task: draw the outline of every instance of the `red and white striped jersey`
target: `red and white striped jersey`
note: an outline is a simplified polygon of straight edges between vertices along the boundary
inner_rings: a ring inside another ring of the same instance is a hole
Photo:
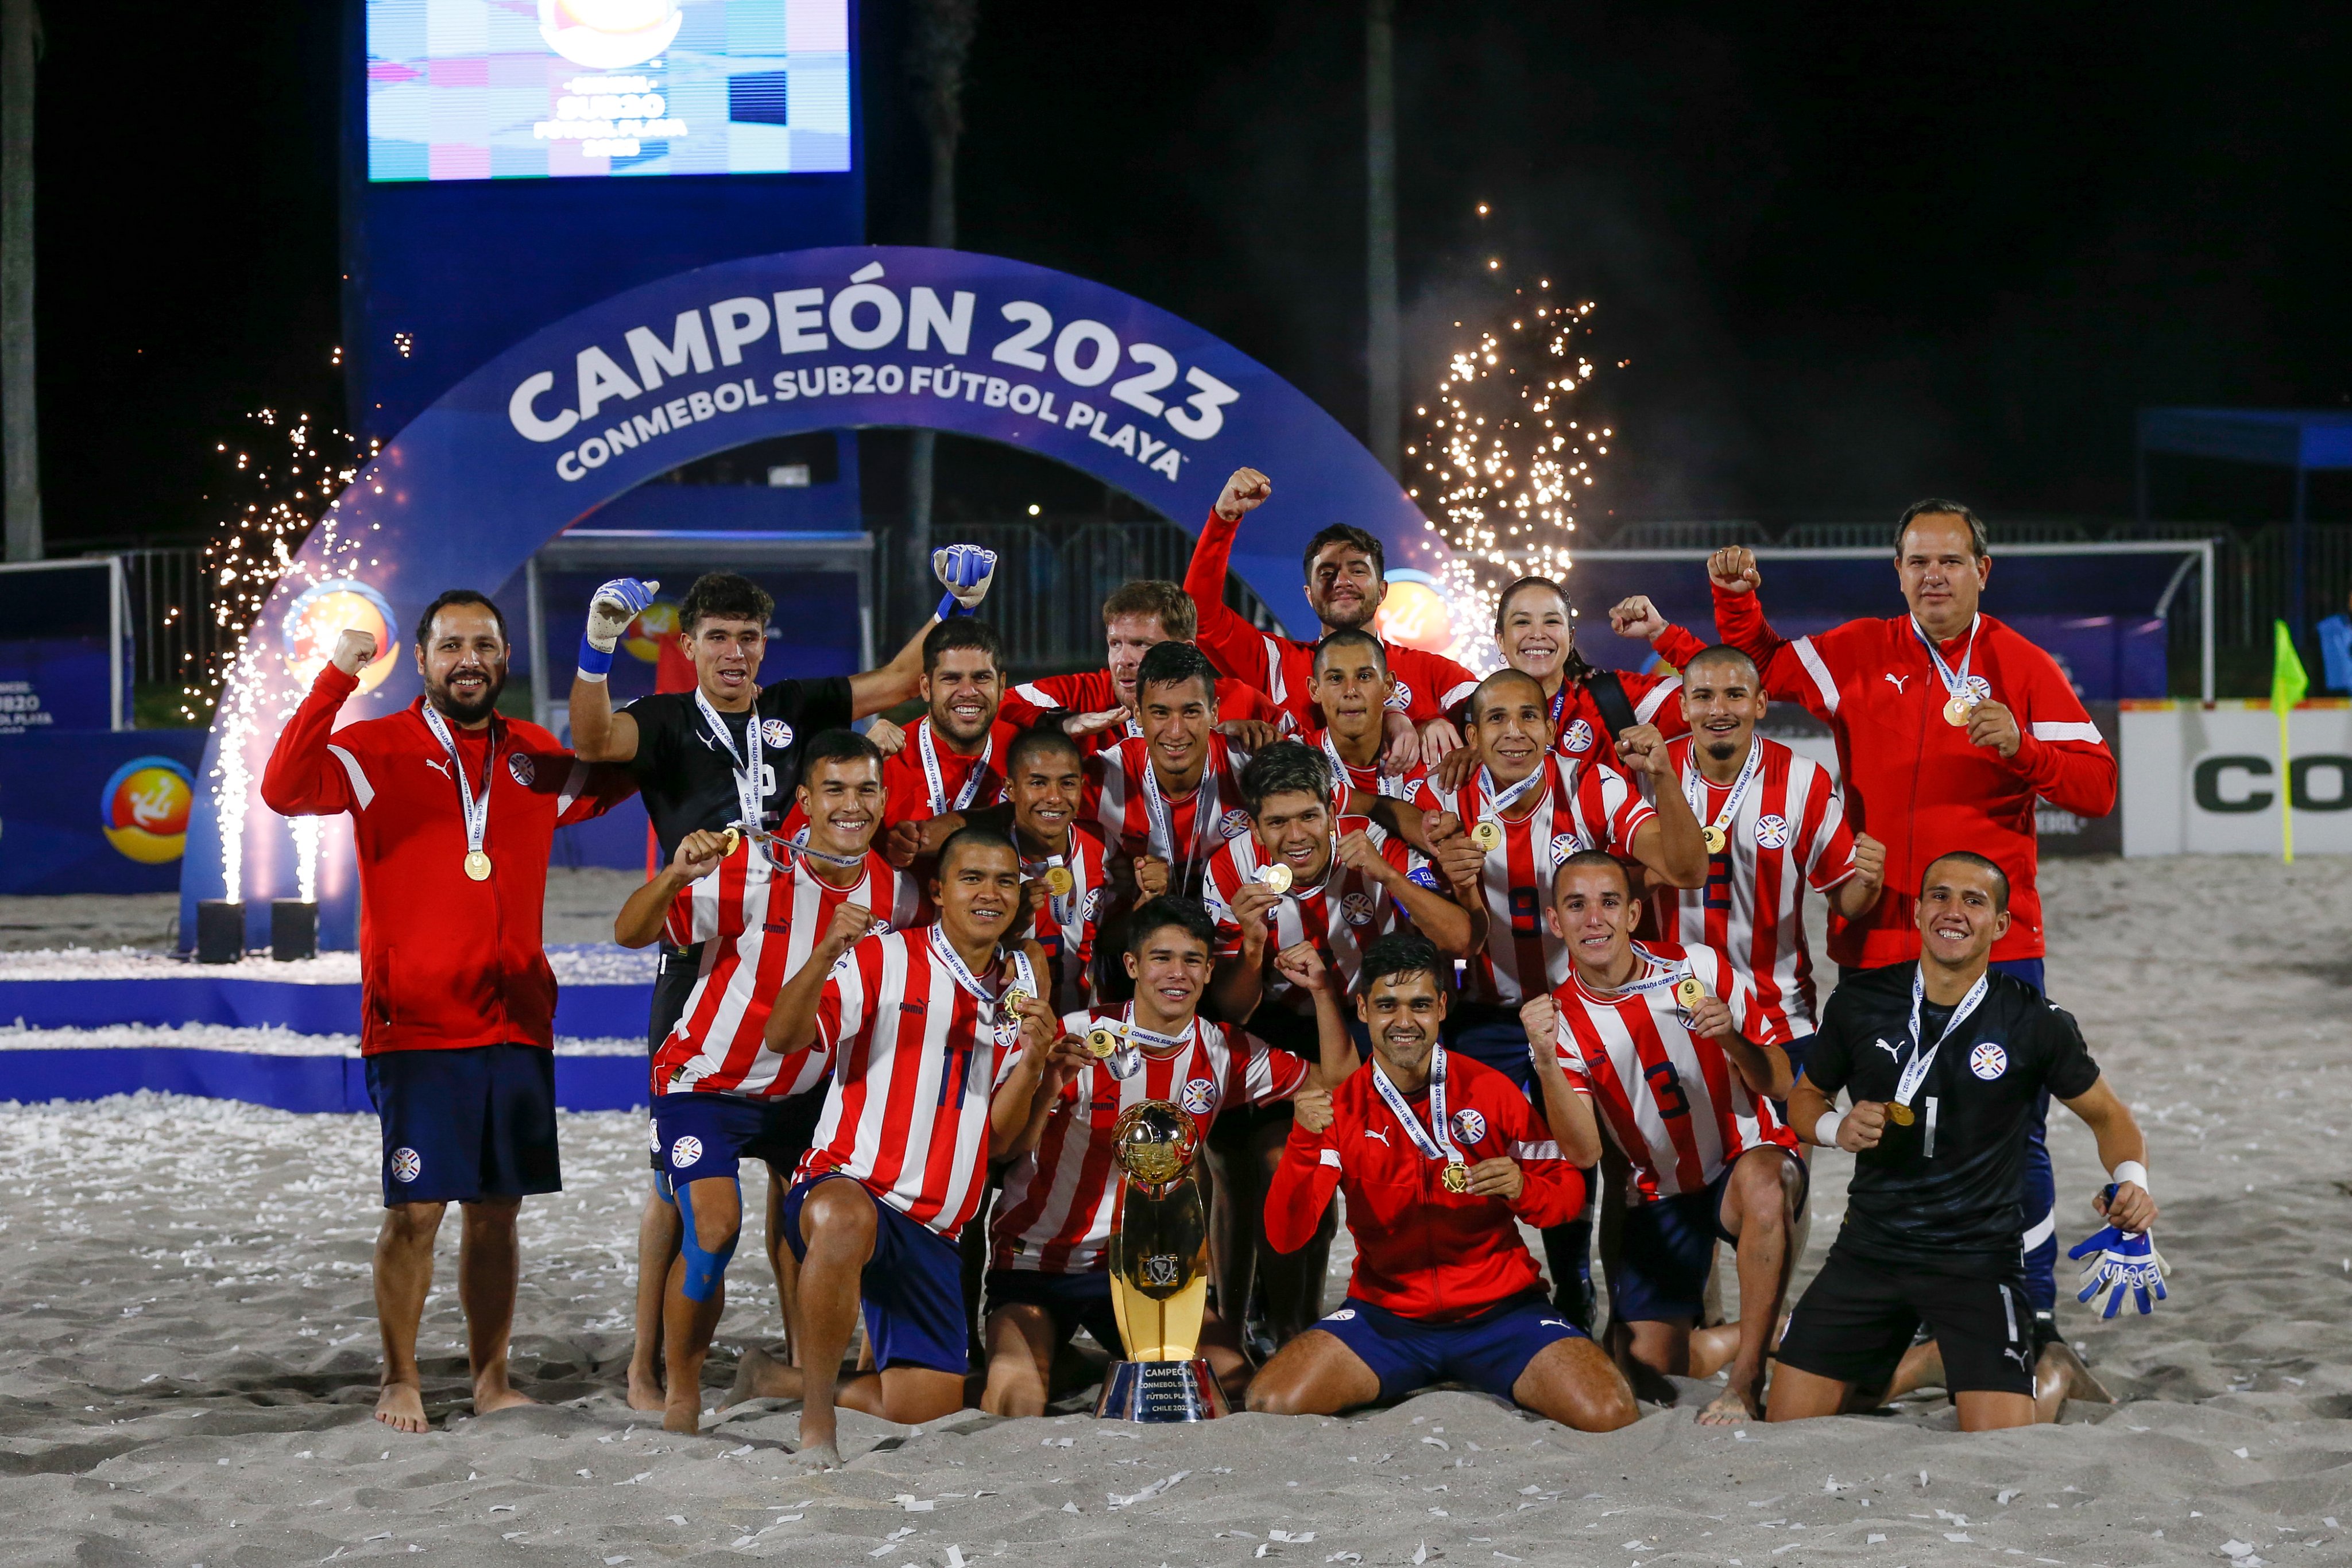
[[[1853,876],[1853,840],[1838,790],[1828,770],[1778,742],[1759,736],[1752,741],[1761,758],[1726,828],[1726,850],[1710,857],[1707,881],[1698,889],[1655,888],[1650,895],[1654,925],[1669,941],[1723,951],[1750,987],[1780,1040],[1813,1034],[1819,1017],[1802,900],[1807,884],[1824,893]],[[1687,790],[1695,781],[1702,793],[1695,810],[1702,825],[1715,822],[1725,808],[1734,786],[1716,786],[1700,776],[1690,759],[1691,737],[1670,742],[1669,750]]]
[[[1751,991],[1724,955],[1710,948],[1635,943],[1642,964],[1627,989],[1604,998],[1574,977],[1553,992],[1559,1019],[1555,1045],[1570,1087],[1593,1098],[1603,1126],[1633,1166],[1628,1199],[1640,1202],[1704,1190],[1729,1164],[1751,1148],[1769,1144],[1794,1149],[1796,1137],[1779,1119],[1769,1100],[1752,1094],[1714,1040],[1693,1034],[1673,994],[1674,982],[1687,973],[1726,1001],[1739,1034],[1753,1043],[1775,1044]]]
[[[1318,730],[1303,737],[1303,743],[1321,752],[1335,772],[1335,789],[1351,785],[1356,789],[1404,800],[1414,800],[1429,773],[1426,768],[1418,763],[1396,777],[1383,773],[1378,763],[1361,767],[1346,762],[1327,730]]]
[[[1110,901],[1102,842],[1084,826],[1070,830],[1070,849],[1063,862],[1073,880],[1069,894],[1055,897],[1046,880],[1053,864],[1051,858],[1032,858],[1024,851],[1020,859],[1023,880],[1037,883],[1038,906],[1029,930],[1046,955],[1054,975],[1051,995],[1046,998],[1058,1013],[1085,1006],[1089,995],[1089,970],[1093,947]]]
[[[833,1078],[810,1151],[802,1159],[795,1180],[835,1172],[856,1177],[877,1199],[953,1240],[985,1194],[991,1098],[1018,1061],[1019,1035],[997,1018],[1002,1009],[962,988],[934,950],[936,925],[866,937],[841,957],[819,995],[814,1047],[832,1054]],[[1001,997],[1013,968],[1008,959],[975,978],[995,997]]]
[[[1564,685],[1549,702],[1556,747],[1565,755],[1580,759],[1590,757],[1607,758],[1615,756],[1604,717],[1587,681]],[[1683,686],[1678,676],[1625,672],[1615,673],[1636,723],[1653,726],[1670,737],[1686,733],[1688,727],[1678,697]]]
[[[1328,875],[1315,887],[1294,884],[1265,916],[1273,926],[1265,951],[1264,992],[1268,998],[1300,1010],[1311,1008],[1311,999],[1277,974],[1274,962],[1276,953],[1305,941],[1312,944],[1342,989],[1351,992],[1360,973],[1362,950],[1371,941],[1408,925],[1407,916],[1386,890],[1362,872],[1340,866],[1335,848]],[[1242,951],[1242,931],[1231,906],[1244,883],[1256,881],[1268,858],[1254,831],[1226,841],[1211,862],[1202,901],[1217,929],[1217,956],[1234,956]],[[1340,817],[1335,824],[1339,837],[1361,830],[1397,871],[1409,871],[1407,846],[1365,818]]]
[[[802,1093],[821,1084],[831,1061],[819,1048],[786,1058],[768,1049],[762,1037],[778,990],[807,963],[810,952],[843,904],[861,904],[891,929],[912,925],[922,918],[922,896],[914,879],[869,850],[857,884],[838,890],[817,878],[799,856],[787,856],[782,865],[745,840],[713,870],[681,892],[670,908],[674,926],[683,919],[686,943],[702,943],[699,972],[677,1024],[655,1054],[655,1092],[711,1092],[765,1098]]]
[[[1633,836],[1655,813],[1623,773],[1599,759],[1576,760],[1554,752],[1544,755],[1549,779],[1511,808],[1517,811],[1533,800],[1533,809],[1516,821],[1496,812],[1485,788],[1483,768],[1454,792],[1428,782],[1419,801],[1424,809],[1454,812],[1468,830],[1490,817],[1503,826],[1504,842],[1486,857],[1481,882],[1489,918],[1486,949],[1470,963],[1465,996],[1470,1000],[1511,1008],[1567,980],[1571,964],[1566,945],[1549,934],[1543,918],[1554,868],[1570,854],[1596,847],[1630,861]]]
[[[1196,1019],[1176,1046],[1141,1052],[1143,1068],[1122,1082],[1104,1061],[1093,1063],[1064,1088],[1049,1115],[1037,1149],[1009,1166],[991,1225],[991,1267],[1058,1275],[1104,1270],[1123,1186],[1113,1155],[1110,1134],[1126,1109],[1149,1098],[1178,1104],[1192,1118],[1202,1141],[1219,1112],[1228,1105],[1263,1105],[1292,1097],[1307,1080],[1308,1063],[1228,1026]],[[1082,1009],[1065,1015],[1065,1030],[1083,1037],[1098,1019],[1123,1022],[1133,1016],[1131,1005],[1100,1013]]]
[[[928,716],[908,730],[904,747],[885,760],[882,774],[887,797],[878,838],[900,821],[923,821],[956,810],[965,785],[977,771],[979,779],[963,809],[982,809],[1001,803],[1004,794],[1006,750],[1020,730],[1001,719],[992,725],[982,756],[966,758],[954,752],[944,738],[932,731]],[[929,737],[940,771],[940,797],[935,800],[923,755],[923,741]]]
[[[1179,799],[1163,798],[1172,840],[1171,894],[1197,897],[1207,864],[1222,842],[1251,831],[1250,820],[1243,805],[1237,777],[1250,755],[1213,732],[1208,736],[1209,760],[1194,791]],[[1120,857],[1153,854],[1151,816],[1145,779],[1151,767],[1148,740],[1137,736],[1087,759],[1087,789],[1081,815],[1097,825],[1104,841]]]
[[[1006,693],[999,711],[1002,718],[1023,729],[1034,726],[1049,712],[1059,710],[1080,715],[1105,712],[1124,706],[1108,670],[1095,670],[1043,678],[1017,685]],[[1296,733],[1297,723],[1290,712],[1275,705],[1262,690],[1241,680],[1221,677],[1215,685],[1218,721],[1254,720],[1275,724],[1286,735]],[[1074,737],[1083,755],[1091,755],[1142,732],[1131,717],[1122,724]]]

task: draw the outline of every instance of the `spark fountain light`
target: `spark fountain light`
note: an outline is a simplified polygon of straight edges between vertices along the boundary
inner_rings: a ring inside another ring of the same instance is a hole
[[[1592,459],[1607,454],[1613,431],[1579,414],[1575,400],[1590,384],[1596,367],[1579,345],[1591,335],[1592,302],[1564,304],[1554,298],[1550,279],[1494,294],[1487,319],[1456,321],[1464,335],[1433,395],[1414,412],[1428,423],[1406,446],[1408,489],[1452,549],[1432,584],[1450,610],[1455,639],[1446,653],[1472,668],[1495,668],[1501,661],[1490,632],[1499,590],[1524,575],[1569,576],[1577,495],[1593,486]],[[1490,277],[1502,273],[1500,257],[1486,267]]]

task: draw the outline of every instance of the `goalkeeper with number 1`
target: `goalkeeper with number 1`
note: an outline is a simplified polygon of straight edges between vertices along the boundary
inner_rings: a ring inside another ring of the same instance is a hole
[[[973,612],[988,591],[996,562],[993,552],[961,543],[933,553],[933,569],[946,587],[937,612],[886,666],[845,677],[761,679],[772,600],[758,584],[734,572],[710,572],[695,580],[679,607],[679,641],[696,673],[694,691],[649,695],[615,712],[606,685],[616,644],[631,622],[652,602],[658,582],[623,577],[605,583],[593,594],[568,703],[572,750],[582,759],[625,764],[635,776],[665,864],[689,833],[740,825],[755,831],[774,830],[793,800],[802,745],[825,730],[841,728],[918,695],[925,635],[939,618]],[[661,1287],[680,1243],[677,1210],[656,1189],[640,1219],[636,1346],[629,1374],[629,1403],[642,1411],[665,1407],[656,1359],[661,1334]],[[649,1046],[656,1049],[670,1032],[701,968],[699,947],[686,946],[690,931],[667,932],[649,1025]]]

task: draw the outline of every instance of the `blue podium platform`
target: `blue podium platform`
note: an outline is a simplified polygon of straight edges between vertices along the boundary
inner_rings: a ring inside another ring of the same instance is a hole
[[[153,1046],[89,1049],[26,1049],[0,1051],[0,1102],[89,1101],[146,1091],[238,1101],[300,1113],[371,1112],[363,1062],[358,1055],[287,1054],[189,1047]],[[584,1055],[558,1053],[555,1061],[557,1103],[565,1111],[613,1111],[643,1107],[648,1103],[648,1068],[643,1055]]]

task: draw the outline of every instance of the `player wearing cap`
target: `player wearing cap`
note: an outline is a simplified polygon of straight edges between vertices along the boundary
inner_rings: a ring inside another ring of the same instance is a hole
[[[1107,596],[1102,610],[1107,643],[1107,667],[1020,683],[1004,695],[1002,716],[1020,728],[1052,723],[1076,740],[1087,756],[1141,733],[1135,678],[1144,653],[1164,641],[1194,642],[1198,623],[1193,605],[1181,584],[1157,580],[1136,580],[1120,584]],[[1222,731],[1236,740],[1245,737],[1228,725],[1264,724],[1285,731],[1295,730],[1297,721],[1255,686],[1238,678],[1220,681],[1216,710]],[[1409,727],[1399,714],[1399,727]]]
[[[1223,603],[1229,557],[1243,517],[1271,497],[1270,480],[1256,469],[1244,467],[1231,476],[1201,531],[1184,583],[1197,612],[1199,643],[1221,672],[1259,686],[1278,705],[1293,711],[1303,729],[1318,728],[1309,691],[1315,643],[1260,632]],[[1360,528],[1337,522],[1321,529],[1308,541],[1303,562],[1305,596],[1320,622],[1320,635],[1348,628],[1370,629],[1386,593],[1383,546],[1376,537]],[[1450,659],[1408,646],[1384,643],[1389,667],[1399,684],[1392,696],[1415,728],[1392,737],[1393,757],[1400,766],[1435,758],[1463,743],[1447,714],[1476,684],[1476,676]]]
[[[1201,907],[1188,901],[1158,898],[1139,907],[1129,922],[1125,966],[1135,985],[1134,1000],[1116,1009],[1075,1010],[1061,1020],[1065,1038],[1088,1042],[1085,1057],[1058,1056],[1051,1062],[1006,1176],[992,1227],[985,1332],[989,1367],[982,1407],[998,1415],[1042,1415],[1056,1355],[1081,1325],[1114,1356],[1122,1353],[1108,1270],[1108,1249],[1122,1189],[1111,1137],[1121,1113],[1149,1098],[1178,1104],[1204,1140],[1222,1113],[1283,1101],[1308,1082],[1309,1063],[1226,1026],[1198,1019],[1197,1009],[1211,972],[1213,930]],[[1211,1320],[1202,1350],[1233,1396],[1245,1387],[1249,1368],[1228,1325]],[[1323,1006],[1337,1019],[1337,1004],[1326,986]]]
[[[531,1402],[508,1384],[507,1354],[518,1277],[516,1222],[523,1196],[561,1190],[551,1029],[557,988],[541,944],[546,872],[553,829],[598,815],[632,790],[625,772],[589,768],[539,727],[497,715],[509,659],[503,619],[486,595],[457,589],[428,604],[416,626],[415,659],[425,694],[404,710],[334,728],[336,715],[377,653],[373,635],[348,629],[274,746],[260,784],[263,802],[284,816],[352,815],[361,887],[362,1046],[370,1096],[382,1124],[383,1220],[374,1249],[374,1293],[385,1362],[375,1418],[403,1432],[426,1427],[415,1343],[433,1271],[433,1247],[447,1202],[464,1206],[459,1275],[477,1414]]]
[[[1827,950],[1844,973],[1907,963],[1918,954],[1916,914],[1909,893],[1934,855],[1969,847],[1996,861],[2014,892],[2014,919],[1991,956],[1995,967],[2042,990],[2044,940],[2037,886],[2036,800],[2086,817],[2105,816],[2116,803],[2117,765],[2055,659],[1979,608],[1992,566],[1985,524],[1967,507],[1948,500],[1921,500],[1905,510],[1895,536],[1895,565],[1907,615],[1849,622],[1816,635],[1783,640],[1763,618],[1754,555],[1740,548],[1718,551],[1709,563],[1718,636],[1755,658],[1771,695],[1797,701],[1832,727],[1850,820],[1885,841],[1888,893],[1855,921],[1832,915]],[[2029,1134],[2029,1286],[2038,1343],[2061,1345],[2054,1322],[2055,1191],[2042,1129],[2045,1103]]]
[[[1423,938],[1392,936],[1373,944],[1365,955],[1356,1011],[1371,1036],[1372,1057],[1332,1091],[1304,1090],[1287,1149],[1266,1203],[1266,1234],[1276,1249],[1297,1249],[1311,1235],[1335,1191],[1342,1190],[1357,1253],[1345,1304],[1290,1342],[1259,1373],[1249,1390],[1250,1409],[1278,1414],[1329,1414],[1378,1400],[1394,1400],[1433,1381],[1457,1380],[1583,1431],[1605,1431],[1632,1423],[1637,1411],[1622,1375],[1582,1333],[1546,1308],[1540,1274],[1517,1227],[1555,1225],[1582,1206],[1584,1185],[1513,1082],[1442,1046],[1445,960]]]
[[[1916,961],[1845,977],[1830,1000],[1807,1071],[1790,1096],[1791,1118],[1811,1142],[1855,1154],[1844,1222],[1826,1262],[1801,1299],[1778,1350],[1769,1412],[1774,1421],[1836,1414],[1854,1400],[1874,1405],[1923,1322],[1933,1333],[1962,1430],[1986,1430],[2053,1418],[2064,1388],[2038,1389],[2023,1260],[2025,1134],[2043,1096],[2055,1095],[2090,1127],[2111,1182],[2092,1207],[2116,1232],[2110,1252],[2136,1250],[2154,1266],[2145,1235],[2158,1217],[2145,1165],[2147,1144],[2129,1110],[2101,1074],[2073,1017],[1990,961],[2011,925],[2006,876],[1989,857],[1956,851],[1930,861],[1913,900],[1922,948]],[[1843,1090],[1853,1108],[1841,1117],[1832,1102]]]
[[[1388,705],[1396,685],[1388,667],[1386,645],[1367,631],[1350,628],[1331,632],[1315,646],[1307,690],[1327,727],[1304,737],[1307,745],[1322,751],[1349,788],[1411,800],[1427,772],[1417,763],[1394,774],[1387,772],[1382,756],[1391,735],[1387,722],[1398,716]]]
[[[958,1237],[984,1194],[989,1159],[1011,1154],[1061,1032],[1026,955],[1003,945],[1023,905],[1018,853],[1005,838],[966,827],[941,846],[930,895],[940,915],[938,925],[866,936],[835,961],[810,1003],[794,992],[781,996],[769,1021],[768,1044],[788,1055],[817,1046],[833,1056],[833,1078],[813,1149],[803,1158],[782,1217],[787,1241],[801,1262],[794,1339],[803,1367],[772,1369],[778,1396],[803,1396],[802,1451],[817,1464],[837,1465],[837,1404],[906,1425],[933,1420],[961,1406],[970,1357]],[[877,1370],[835,1379],[861,1302]]]
[[[1762,1414],[1765,1357],[1795,1259],[1789,1241],[1804,1204],[1808,1175],[1794,1136],[1772,1109],[1791,1081],[1775,1026],[1728,960],[1714,948],[1633,942],[1640,908],[1623,864],[1601,851],[1581,851],[1559,867],[1546,921],[1571,955],[1572,976],[1549,997],[1530,999],[1520,1011],[1549,1124],[1568,1159],[1589,1168],[1602,1155],[1602,1129],[1632,1167],[1618,1256],[1608,1262],[1616,1352],[1636,1374],[1704,1376],[1729,1360],[1728,1389],[1698,1414],[1701,1423],[1730,1424]],[[1709,1330],[1696,1347],[1694,1335],[1717,1239],[1737,1249],[1742,1318],[1734,1331]]]
[[[606,683],[618,639],[652,601],[659,583],[619,577],[593,594],[567,706],[572,746],[583,758],[627,764],[638,781],[662,864],[671,862],[687,833],[738,824],[776,830],[794,800],[801,744],[809,737],[877,713],[916,694],[922,673],[920,632],[883,668],[846,677],[760,682],[772,600],[756,582],[723,570],[698,577],[679,605],[678,643],[695,669],[694,690],[644,696],[615,712]],[[635,1339],[627,1381],[632,1407],[653,1411],[666,1405],[656,1358],[662,1330],[662,1284],[679,1249],[678,1217],[656,1181],[640,1218]],[[701,968],[700,954],[672,941],[663,946],[648,1030],[649,1052],[667,1039]],[[950,584],[940,613],[969,613],[988,590],[993,554],[957,545],[935,554],[935,567]]]
[[[1109,868],[1119,909],[1162,894],[1198,897],[1208,862],[1223,841],[1247,831],[1248,819],[1240,799],[1237,774],[1250,754],[1213,729],[1218,675],[1207,657],[1192,644],[1170,642],[1150,648],[1139,666],[1138,687],[1142,734],[1088,758],[1086,815],[1112,851]]]
[[[870,742],[846,730],[818,734],[803,747],[795,810],[808,821],[796,841],[755,841],[740,834],[689,833],[672,865],[631,896],[616,925],[616,941],[635,946],[652,939],[667,905],[683,905],[690,935],[703,956],[695,988],[653,1064],[655,1144],[681,1219],[681,1249],[667,1284],[664,1356],[668,1368],[667,1426],[692,1431],[698,1418],[701,1368],[724,1304],[724,1274],[741,1230],[740,1163],[757,1157],[770,1168],[766,1243],[789,1331],[795,1275],[779,1223],[783,1186],[811,1142],[824,1103],[830,1057],[815,1049],[788,1058],[765,1046],[766,1026],[778,992],[814,986],[839,950],[871,930],[909,927],[922,913],[918,885],[871,849],[882,806],[881,758]],[[753,1375],[755,1351],[746,1353],[741,1376]]]

